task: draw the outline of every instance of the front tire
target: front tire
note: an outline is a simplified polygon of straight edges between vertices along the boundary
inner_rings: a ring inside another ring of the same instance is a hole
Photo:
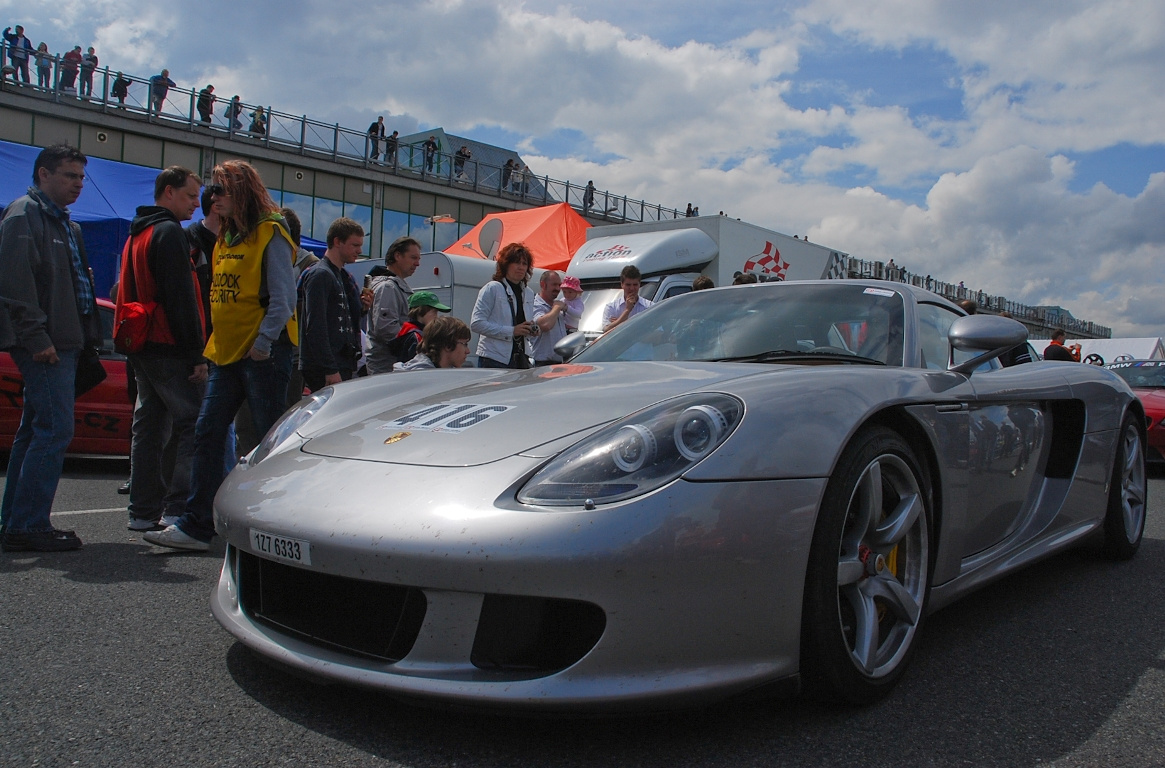
[[[1145,465],[1145,432],[1133,414],[1126,414],[1120,429],[1110,484],[1109,500],[1104,522],[1104,555],[1115,560],[1126,560],[1132,558],[1138,549],[1144,530],[1147,494],[1147,479]]]
[[[811,547],[803,607],[801,647],[801,668],[807,691],[822,699],[868,705],[888,694],[906,670],[922,623],[930,582],[930,491],[928,481],[910,446],[896,433],[881,426],[862,430],[846,448],[826,489]]]

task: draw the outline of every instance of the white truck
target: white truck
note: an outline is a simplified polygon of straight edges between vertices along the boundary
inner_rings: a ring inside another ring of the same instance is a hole
[[[693,280],[702,274],[711,278],[717,287],[730,285],[739,274],[755,274],[759,282],[839,278],[844,276],[844,253],[833,249],[723,216],[704,216],[658,222],[625,224],[597,227],[587,230],[588,240],[573,257],[566,273],[579,278],[584,290],[585,313],[579,329],[590,334],[601,333],[603,306],[621,296],[619,286],[620,272],[627,265],[635,265],[642,274],[641,297],[656,301],[690,291]]]

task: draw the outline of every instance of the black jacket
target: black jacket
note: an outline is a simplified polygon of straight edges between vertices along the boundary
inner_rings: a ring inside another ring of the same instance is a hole
[[[100,321],[96,310],[83,317],[78,310],[72,270],[72,259],[66,226],[72,231],[78,247],[85,279],[92,283],[80,228],[74,221],[63,221],[50,213],[39,190],[30,188],[29,194],[13,201],[4,212],[0,232],[0,314],[0,350],[19,346],[34,354],[53,346],[58,350],[75,350],[101,342]]]
[[[1069,349],[1060,344],[1049,344],[1045,349],[1043,355],[1045,360],[1077,362]]]
[[[153,298],[162,310],[173,344],[149,340],[140,354],[147,355],[188,358],[192,365],[204,362],[203,353],[205,342],[203,319],[200,311],[201,297],[191,258],[190,241],[177,218],[167,209],[157,206],[140,206],[130,227],[130,243],[145,237],[149,238],[146,248],[146,265],[155,283],[154,297],[143,297],[141,291],[135,296],[130,296],[127,280],[123,279],[119,295],[126,301]]]
[[[205,328],[205,334],[208,340],[212,332],[210,300],[211,268],[215,246],[217,242],[217,234],[209,230],[201,220],[186,227],[185,231],[189,241],[191,257],[199,283],[204,312]]]
[[[362,309],[359,290],[350,274],[324,258],[302,273],[298,286],[300,339],[299,350],[301,370],[317,371],[326,375],[355,369],[356,358],[360,348],[359,325]]]

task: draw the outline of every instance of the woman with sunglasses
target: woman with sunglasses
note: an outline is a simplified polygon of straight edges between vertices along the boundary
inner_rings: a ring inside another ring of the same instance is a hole
[[[211,504],[223,477],[224,452],[228,429],[241,405],[248,402],[256,435],[265,435],[284,411],[291,368],[292,339],[298,338],[295,316],[296,290],[293,274],[295,246],[282,217],[254,168],[244,161],[230,160],[215,167],[209,191],[221,223],[213,257],[210,298],[212,331],[204,353],[212,365],[196,428],[190,496],[185,514],[175,525],[142,536],[149,542],[170,548],[205,551],[214,535]]]

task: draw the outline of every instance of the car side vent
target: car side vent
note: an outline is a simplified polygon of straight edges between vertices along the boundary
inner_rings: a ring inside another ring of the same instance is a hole
[[[1053,478],[1072,478],[1081,453],[1085,424],[1085,408],[1083,402],[1076,400],[1051,402],[1049,409],[1051,417],[1051,432],[1050,449],[1045,476]]]

